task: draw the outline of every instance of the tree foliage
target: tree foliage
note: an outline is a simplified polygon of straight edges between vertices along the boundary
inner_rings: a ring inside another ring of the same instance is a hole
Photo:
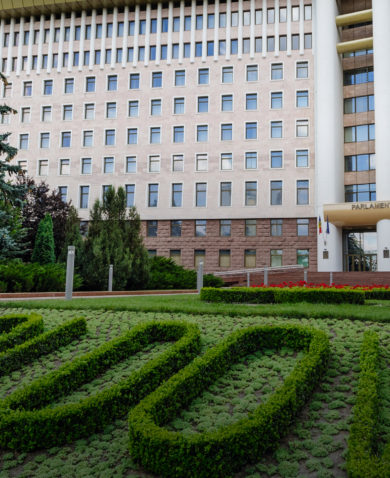
[[[44,218],[40,221],[36,235],[34,248],[31,259],[32,262],[36,262],[42,264],[50,264],[55,262],[54,244],[53,227],[53,223],[50,214],[46,214]]]

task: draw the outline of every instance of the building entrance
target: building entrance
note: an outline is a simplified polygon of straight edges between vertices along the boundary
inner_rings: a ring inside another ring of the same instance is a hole
[[[368,230],[344,230],[344,271],[352,272],[375,271],[377,270],[377,235],[376,231]]]

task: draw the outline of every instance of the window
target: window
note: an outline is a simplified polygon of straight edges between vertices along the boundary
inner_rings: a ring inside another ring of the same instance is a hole
[[[361,125],[349,127],[344,127],[344,142],[347,143],[355,142],[370,141],[375,139],[375,124]]]
[[[308,107],[309,105],[309,98],[308,91],[306,90],[302,91],[297,91],[296,94],[296,106],[299,108],[304,107]]]
[[[308,164],[309,154],[308,150],[297,150],[296,153],[296,167],[308,167]]]
[[[132,89],[139,89],[140,79],[140,74],[138,73],[131,73],[130,76],[129,88]]]
[[[299,137],[307,137],[309,134],[309,124],[308,120],[297,120],[296,123],[296,136]]]
[[[359,184],[349,185],[345,186],[345,202],[376,201],[376,183],[369,183],[367,184]]]
[[[62,132],[61,135],[61,147],[71,147],[71,132],[67,131],[69,132]]]
[[[245,169],[257,169],[257,152],[246,152],[245,155]]]
[[[359,68],[360,69],[349,70],[344,72],[344,86],[351,85],[361,84],[374,81],[374,73],[372,65],[371,67]]]
[[[110,119],[115,118],[116,118],[117,114],[117,107],[116,102],[109,102],[107,103],[106,104],[106,118]]]
[[[172,195],[171,206],[174,207],[182,207],[182,201],[183,187],[182,183],[174,183],[176,184],[172,184]]]
[[[149,169],[148,167],[149,172],[153,172],[157,173],[160,172],[160,156],[158,155],[151,155],[153,156],[149,156]]]
[[[146,229],[147,237],[157,237],[158,227],[158,221],[156,220],[148,220],[146,224]]]
[[[207,68],[201,68],[203,69],[198,69],[198,84],[209,84],[209,69]]]
[[[309,219],[297,219],[297,236],[308,236],[309,234]]]
[[[176,250],[171,249],[170,252],[170,259],[178,265],[181,265],[181,250],[177,249],[179,250],[174,249]]]
[[[175,86],[185,86],[185,70],[176,70],[175,73]]]
[[[207,44],[207,56],[213,56],[214,54],[214,41],[208,41]]]
[[[178,155],[173,155],[172,160],[172,171],[177,172],[181,171],[180,172],[184,170],[184,156],[180,154]]]
[[[221,111],[233,111],[233,95],[229,94],[230,95],[222,95],[221,98]]]
[[[86,92],[95,92],[96,82],[96,81],[95,77],[87,77],[86,80]]]
[[[299,34],[293,34],[291,40],[291,46],[292,50],[299,50],[300,46],[300,38]]]
[[[88,131],[83,131],[83,146],[85,147],[89,147],[93,146],[93,131],[91,130],[86,130]]]
[[[31,119],[31,108],[29,107],[22,107],[21,112],[21,122],[24,123],[30,123]]]
[[[306,268],[310,267],[309,266],[309,250],[307,249],[298,249],[297,252],[297,264],[300,265],[304,266]]]
[[[158,203],[158,184],[149,184],[148,187],[148,207],[157,207]]]
[[[271,219],[270,222],[270,235],[273,236],[282,236],[282,232],[283,220],[281,219]]]
[[[23,82],[23,96],[32,96],[32,82],[30,81],[27,81]]]
[[[105,143],[103,143],[107,146],[111,146],[115,145],[116,139],[116,133],[114,129],[109,129],[105,130]]]
[[[226,53],[226,41],[224,40],[219,40],[218,45],[218,54],[221,55],[225,55]]]
[[[180,237],[181,235],[182,225],[182,221],[180,220],[172,220],[171,223],[171,236],[174,237]]]
[[[367,96],[363,96],[348,98],[344,99],[344,113],[347,114],[365,112],[374,110],[374,95],[369,95]]]
[[[198,237],[205,237],[206,235],[206,229],[207,221],[205,220],[196,220],[195,223],[195,236]]]
[[[219,250],[219,266],[222,267],[230,267],[230,250]]]
[[[197,154],[196,157],[196,171],[207,171],[208,167],[208,159],[207,154]]]
[[[258,81],[258,65],[247,65],[246,68],[246,81]]]
[[[232,140],[232,124],[222,124],[221,127],[221,140]]]
[[[137,144],[138,140],[138,132],[137,128],[128,128],[127,133],[127,144]]]
[[[231,42],[231,46],[230,51],[231,49],[231,54],[237,54],[238,52],[238,40],[236,39],[232,39]]]
[[[201,57],[202,55],[202,42],[196,42],[195,45],[195,57]]]
[[[48,176],[49,168],[48,160],[39,160],[38,165],[38,175],[41,176]]]
[[[205,207],[206,205],[207,188],[207,184],[205,183],[196,183],[196,192],[195,203],[196,207]]]
[[[110,174],[114,172],[114,157],[105,157],[103,161],[103,172],[107,174]]]
[[[221,170],[232,170],[232,153],[222,153],[221,156]]]
[[[53,93],[53,80],[44,80],[43,94],[46,95],[52,95]]]
[[[257,202],[257,182],[255,181],[249,181],[245,182],[245,205],[248,206],[256,206]]]
[[[45,133],[40,133],[40,148],[49,148],[50,146],[50,133],[48,132],[43,132]]]
[[[246,122],[245,125],[245,139],[257,139],[257,122]]]
[[[63,113],[62,118],[63,120],[67,120],[69,121],[73,119],[73,106],[71,105],[63,105]]]
[[[28,149],[29,137],[28,133],[24,133],[19,135],[19,149],[23,150],[27,150]]]
[[[308,78],[308,62],[304,61],[305,62],[297,62],[296,69],[296,78],[300,79],[303,78]]]
[[[271,168],[282,168],[283,166],[283,152],[281,151],[271,151]]]
[[[271,52],[275,51],[275,37],[271,36],[273,37],[267,37],[267,52]]]
[[[80,207],[81,209],[85,209],[88,208],[89,192],[89,186],[80,186]]]
[[[207,96],[200,96],[202,97],[198,97],[198,101],[197,110],[198,113],[207,113],[208,111],[208,100],[209,100]]]
[[[185,101],[184,97],[179,97],[181,98],[174,98],[174,114],[184,114],[185,110]]]
[[[92,159],[90,158],[82,158],[81,161],[81,174],[92,174]]]
[[[246,249],[244,255],[244,267],[247,268],[255,268],[256,266],[256,250],[254,249]]]
[[[297,183],[297,205],[305,205],[309,204],[309,181],[307,180],[298,180]]]
[[[282,250],[278,250],[272,249],[270,252],[270,266],[273,267],[278,267],[282,266],[282,262],[283,252]]]
[[[62,201],[65,203],[67,202],[67,196],[68,190],[67,186],[59,186],[58,191],[60,195]]]
[[[270,188],[271,186],[271,205],[281,205],[282,203],[282,181],[271,181]]]
[[[271,124],[271,138],[282,138],[283,134],[283,132],[282,121],[272,121]]]
[[[310,33],[305,33],[304,36],[304,48],[307,49],[311,49],[312,47],[312,34]]]
[[[246,219],[245,222],[245,236],[249,237],[253,237],[256,236],[256,219]]]
[[[184,126],[174,126],[173,129],[173,142],[176,143],[183,143],[184,141]]]
[[[70,173],[70,160],[68,159],[61,159],[60,162],[60,175],[69,175]]]
[[[135,185],[133,184],[128,184],[125,186],[126,198],[126,207],[132,207],[134,206],[135,192]]]
[[[246,96],[246,110],[256,110],[257,108],[257,93],[247,93]]]
[[[157,88],[162,87],[162,72],[160,71],[158,72],[152,72],[152,88]]]
[[[107,78],[107,90],[110,91],[116,91],[117,89],[117,75],[109,75]]]
[[[206,254],[204,249],[202,250],[195,250],[194,253],[194,266],[197,270],[200,264],[201,263],[205,264],[205,256]]]
[[[126,173],[136,173],[137,171],[137,166],[136,157],[134,156],[130,156],[126,157]]]
[[[95,117],[95,106],[93,103],[89,103],[84,105],[84,119],[89,120],[93,120]]]
[[[152,144],[156,144],[161,143],[161,128],[159,127],[151,127],[150,130],[150,143]]]
[[[223,182],[221,183],[220,184],[220,206],[231,206],[232,188],[232,183],[230,182]]]
[[[51,106],[43,106],[42,109],[42,114],[41,118],[42,122],[50,122],[52,118],[52,110]],[[24,122],[23,119],[22,117],[22,122]],[[22,113],[23,115],[23,110]]]
[[[311,20],[312,18],[312,6],[310,5],[305,5],[304,8],[304,20]]]
[[[272,92],[271,95],[271,108],[274,109],[281,109],[283,106],[283,93],[281,92]]]
[[[345,156],[345,171],[349,172],[352,171],[364,171],[375,170],[375,154],[359,154],[361,155]]]
[[[208,125],[197,125],[197,130],[196,135],[197,142],[207,142],[208,140]]]
[[[280,35],[279,38],[279,51],[286,51],[287,49],[287,35]]]
[[[139,113],[139,101],[137,100],[132,100],[128,102],[128,116],[131,117],[138,117]]]
[[[224,66],[226,67],[222,67],[222,83],[233,83],[233,67],[231,66]]]
[[[283,78],[283,64],[281,63],[273,63],[275,64],[271,64],[271,80],[282,80]]]
[[[230,237],[231,235],[231,220],[220,220],[220,236],[225,237]]]

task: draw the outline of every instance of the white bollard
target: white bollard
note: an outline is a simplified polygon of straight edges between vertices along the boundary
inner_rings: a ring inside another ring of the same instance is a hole
[[[108,291],[111,292],[112,292],[113,284],[113,267],[112,263],[109,267],[108,287]]]
[[[264,268],[264,285],[268,286],[268,268]]]
[[[203,287],[203,261],[199,262],[197,274],[197,286],[198,294],[200,294],[201,290]]]
[[[72,299],[73,287],[74,269],[75,253],[75,247],[73,246],[68,246],[67,264],[66,275],[66,283],[65,298],[66,300],[70,300]]]

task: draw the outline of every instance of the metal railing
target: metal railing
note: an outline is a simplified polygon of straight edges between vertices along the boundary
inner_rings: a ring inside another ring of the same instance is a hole
[[[268,272],[275,272],[293,270],[304,270],[304,280],[307,281],[307,269],[302,265],[291,265],[289,266],[283,266],[267,267],[257,268],[243,269],[231,271],[226,271],[214,272],[213,274],[217,276],[228,276],[241,275],[246,274],[247,280],[247,286],[250,287],[250,274],[257,273],[264,273],[264,279],[263,281],[265,285],[268,285]]]

